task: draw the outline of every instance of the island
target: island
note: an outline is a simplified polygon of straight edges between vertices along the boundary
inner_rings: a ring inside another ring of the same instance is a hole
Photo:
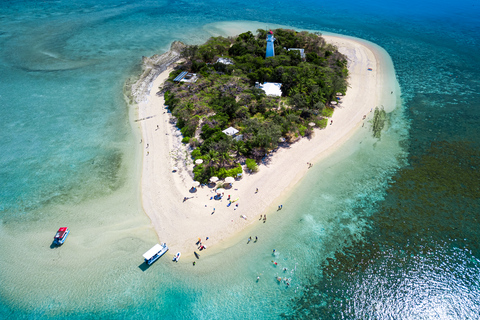
[[[201,46],[187,46],[175,41],[167,53],[143,59],[143,74],[138,78],[126,83],[126,93],[136,112],[132,123],[140,128],[143,159],[141,190],[142,204],[161,242],[166,242],[169,247],[187,257],[196,251],[199,238],[209,253],[228,247],[244,235],[241,231],[256,223],[268,224],[269,214],[280,214],[292,189],[308,171],[311,166],[332,153],[378,113],[373,111],[380,106],[391,109],[395,108],[398,88],[391,59],[381,48],[358,39],[336,36],[328,36],[282,29],[272,31],[258,30],[257,35],[247,32],[233,38],[214,37]],[[303,42],[285,41],[297,35],[304,38]],[[233,184],[221,180],[227,177],[233,178]],[[212,183],[210,178],[214,175],[220,180]],[[250,52],[258,52],[250,58],[245,57]],[[223,189],[217,197],[219,186]],[[256,63],[259,68],[248,66]]]
[[[318,33],[300,32],[287,29],[266,30],[258,29],[256,36],[249,31],[234,37],[213,37],[201,46],[187,46],[182,51],[183,60],[170,75],[162,89],[165,94],[165,104],[177,121],[176,125],[181,131],[184,143],[188,143],[192,150],[191,154],[197,164],[193,171],[195,180],[206,184],[211,177],[226,178],[242,174],[242,164],[246,164],[249,171],[257,172],[257,163],[266,161],[269,154],[281,145],[286,147],[303,137],[310,137],[315,127],[325,128],[334,111],[335,106],[346,92],[348,71],[346,57],[325,41]]]

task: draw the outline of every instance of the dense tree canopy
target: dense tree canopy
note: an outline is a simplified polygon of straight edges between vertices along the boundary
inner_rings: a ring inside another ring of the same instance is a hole
[[[348,72],[346,58],[317,34],[284,29],[277,29],[273,31],[275,38],[275,57],[265,58],[267,30],[258,30],[256,35],[250,32],[243,33],[235,38],[215,37],[209,39],[205,44],[198,46],[187,46],[181,55],[186,59],[171,75],[165,87],[165,101],[172,113],[178,120],[177,124],[184,136],[184,142],[189,143],[194,149],[191,156],[205,160],[203,164],[195,167],[196,180],[205,181],[212,175],[224,176],[231,175],[240,170],[238,163],[245,158],[252,158],[258,161],[269,151],[276,148],[282,137],[288,142],[292,142],[301,137],[311,135],[311,121],[321,128],[327,124],[326,116],[331,115],[329,101],[334,100],[337,92],[346,93]],[[262,90],[255,87],[256,82],[275,82],[282,83],[282,97],[268,97]],[[173,79],[182,71],[197,73],[200,78],[194,83],[173,83]],[[240,131],[235,139],[221,132],[231,126]],[[220,57],[229,59],[234,63],[228,64],[216,62]],[[305,58],[301,56],[298,50],[288,50],[288,48],[304,48]]]

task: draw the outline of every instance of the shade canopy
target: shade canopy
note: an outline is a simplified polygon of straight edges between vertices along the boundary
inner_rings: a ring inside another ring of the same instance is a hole
[[[210,181],[214,183],[219,180],[219,178],[215,176],[214,176],[210,178]]]
[[[200,185],[200,182],[196,181],[193,181],[192,184],[193,187],[196,187]]]
[[[332,101],[330,102],[332,105],[336,105],[337,103],[337,101]]]
[[[177,167],[173,167],[173,171],[178,171],[178,168]]]
[[[203,160],[201,159],[197,159],[196,161],[195,159],[195,164],[202,164],[203,162]]]
[[[337,92],[336,94],[337,96],[341,96],[344,95],[340,92]]]
[[[310,121],[309,126],[314,127],[315,125],[315,123],[314,122],[311,122]]]
[[[216,191],[218,194],[226,192],[225,191],[225,189],[221,188],[217,189]]]
[[[225,182],[228,183],[232,183],[236,180],[232,177],[227,177],[226,179],[225,177]]]

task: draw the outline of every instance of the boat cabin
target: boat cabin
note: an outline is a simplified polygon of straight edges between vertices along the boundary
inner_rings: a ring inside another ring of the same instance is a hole
[[[54,243],[58,245],[63,244],[67,237],[69,233],[68,227],[61,227],[59,229],[54,237]]]
[[[157,244],[145,253],[143,255],[145,262],[149,265],[150,265],[158,259],[169,250],[165,242],[162,244]]]

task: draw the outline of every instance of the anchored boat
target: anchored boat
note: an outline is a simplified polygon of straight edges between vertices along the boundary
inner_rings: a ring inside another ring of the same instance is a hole
[[[64,243],[70,231],[68,228],[69,227],[61,227],[57,232],[54,238],[54,242],[56,245],[60,245]]]
[[[178,262],[180,258],[181,254],[179,251],[173,258],[174,263],[175,262]]]
[[[157,244],[145,253],[143,255],[145,261],[149,266],[157,260],[168,251],[168,248],[165,242],[161,244]]]

